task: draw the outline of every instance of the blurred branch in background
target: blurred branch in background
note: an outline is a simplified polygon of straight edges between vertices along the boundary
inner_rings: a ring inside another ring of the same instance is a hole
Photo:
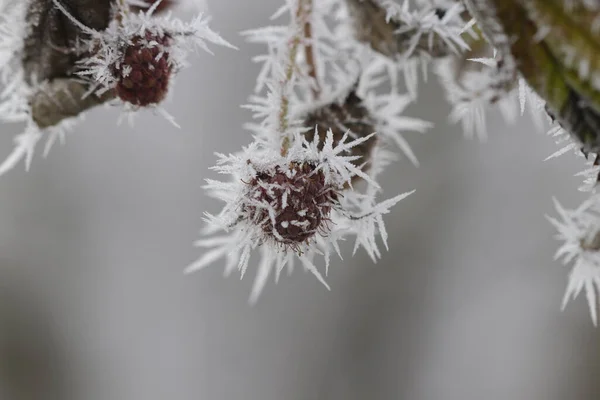
[[[54,321],[47,304],[43,303],[40,296],[25,278],[14,271],[14,263],[2,261],[0,271],[0,398],[10,400],[64,400],[70,398],[66,392],[65,355],[57,339]]]

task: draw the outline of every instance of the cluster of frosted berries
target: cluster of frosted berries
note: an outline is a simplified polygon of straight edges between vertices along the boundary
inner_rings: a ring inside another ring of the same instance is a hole
[[[334,143],[338,143],[347,132],[349,137],[353,140],[369,136],[375,131],[375,121],[371,116],[369,110],[365,107],[361,98],[360,98],[353,89],[341,102],[334,102],[323,107],[318,108],[310,112],[305,116],[303,126],[309,130],[305,133],[306,141],[312,142],[318,133],[320,146],[322,148],[327,133],[330,129],[333,134]],[[353,156],[357,157],[352,163],[364,171],[368,169],[371,154],[378,140],[376,136],[372,136],[371,138],[348,150],[345,156]]]
[[[124,102],[143,107],[159,103],[166,97],[173,66],[169,63],[169,54],[168,49],[171,39],[169,35],[159,35],[147,31],[143,36],[136,36],[132,38],[129,45],[125,48],[123,59],[120,63],[113,66],[113,74],[117,77],[116,94]]]
[[[304,161],[291,162],[286,166],[276,166],[268,170],[258,171],[256,175],[248,185],[246,196],[247,201],[242,206],[243,212],[253,224],[260,227],[268,239],[272,240],[276,243],[295,249],[318,233],[326,233],[330,212],[338,201],[338,188],[326,182],[325,173],[309,162]]]

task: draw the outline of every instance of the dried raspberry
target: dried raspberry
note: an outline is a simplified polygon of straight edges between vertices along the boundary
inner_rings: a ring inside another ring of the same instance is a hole
[[[296,246],[309,239],[319,231],[325,231],[332,206],[337,202],[337,191],[330,185],[326,183],[324,173],[320,170],[316,170],[315,166],[305,162],[291,162],[289,171],[283,171],[280,167],[276,167],[274,171],[261,172],[249,183],[250,189],[249,198],[262,204],[268,204],[269,208],[259,207],[250,203],[245,206],[245,211],[249,213],[253,221],[259,224],[265,233],[276,241],[285,245]],[[269,213],[269,209],[274,212],[274,222]]]
[[[172,68],[169,62],[168,48],[170,40],[168,36],[159,36],[146,31],[145,37],[134,37],[131,44],[126,48],[122,63],[119,70],[115,72],[119,79],[116,88],[118,97],[126,102],[139,106],[146,106],[159,103],[166,97]]]
[[[353,89],[347,96],[342,103],[335,102],[314,110],[305,117],[303,126],[309,129],[304,135],[308,141],[313,141],[315,133],[315,126],[317,127],[321,149],[328,131],[332,131],[335,144],[340,141],[346,132],[349,132],[349,137],[353,140],[367,136],[376,131],[375,127],[375,121]],[[368,140],[352,148],[348,155],[361,157],[352,162],[357,167],[363,165],[363,170],[368,169],[372,150],[377,142],[377,138],[374,136]]]

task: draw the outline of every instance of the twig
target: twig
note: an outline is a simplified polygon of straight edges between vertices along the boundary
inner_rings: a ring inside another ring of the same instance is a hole
[[[127,1],[128,0],[117,0],[118,7],[117,8],[117,12],[115,16],[116,21],[120,24],[122,24],[123,18],[123,17],[127,15],[131,12],[130,7]]]
[[[296,60],[300,44],[305,40],[308,25],[308,33],[312,34],[310,24],[310,15],[312,11],[312,0],[298,0],[297,8],[292,16],[292,23],[293,34],[290,40],[289,51],[284,71],[284,78],[282,84],[282,91],[278,118],[279,124],[278,131],[283,137],[281,153],[285,155],[290,145],[290,139],[287,135],[287,131],[289,127],[289,101],[288,92],[294,89],[291,87],[296,66]],[[314,55],[312,55],[312,46],[308,43],[305,47],[307,57],[310,50],[310,57],[312,66],[311,70],[316,78],[316,72],[314,68]]]
[[[312,42],[312,25],[310,16],[312,15],[313,0],[306,0],[306,12],[307,14],[304,25],[304,35],[305,43],[304,48],[306,61],[308,68],[308,76],[312,78],[313,82],[312,93],[314,99],[318,99],[320,92],[320,86],[318,80],[317,70],[315,60]]]

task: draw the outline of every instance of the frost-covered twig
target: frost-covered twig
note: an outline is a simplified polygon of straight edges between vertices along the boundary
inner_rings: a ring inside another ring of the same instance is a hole
[[[319,80],[312,41],[313,35],[312,18],[313,0],[307,0],[305,5],[306,9],[304,12],[306,15],[304,22],[304,26],[303,30],[305,58],[308,69],[307,75],[313,80],[314,87],[312,89],[313,99],[318,99],[320,92],[320,87]]]
[[[289,40],[290,44],[288,49],[286,63],[284,67],[284,75],[281,87],[281,94],[279,114],[279,122],[278,131],[282,136],[282,153],[284,156],[290,145],[290,138],[286,136],[289,127],[290,101],[289,92],[293,91],[293,79],[296,66],[296,60],[298,56],[298,51],[305,37],[306,27],[309,22],[312,9],[312,0],[297,0],[297,9],[292,18],[291,29],[292,34]]]

